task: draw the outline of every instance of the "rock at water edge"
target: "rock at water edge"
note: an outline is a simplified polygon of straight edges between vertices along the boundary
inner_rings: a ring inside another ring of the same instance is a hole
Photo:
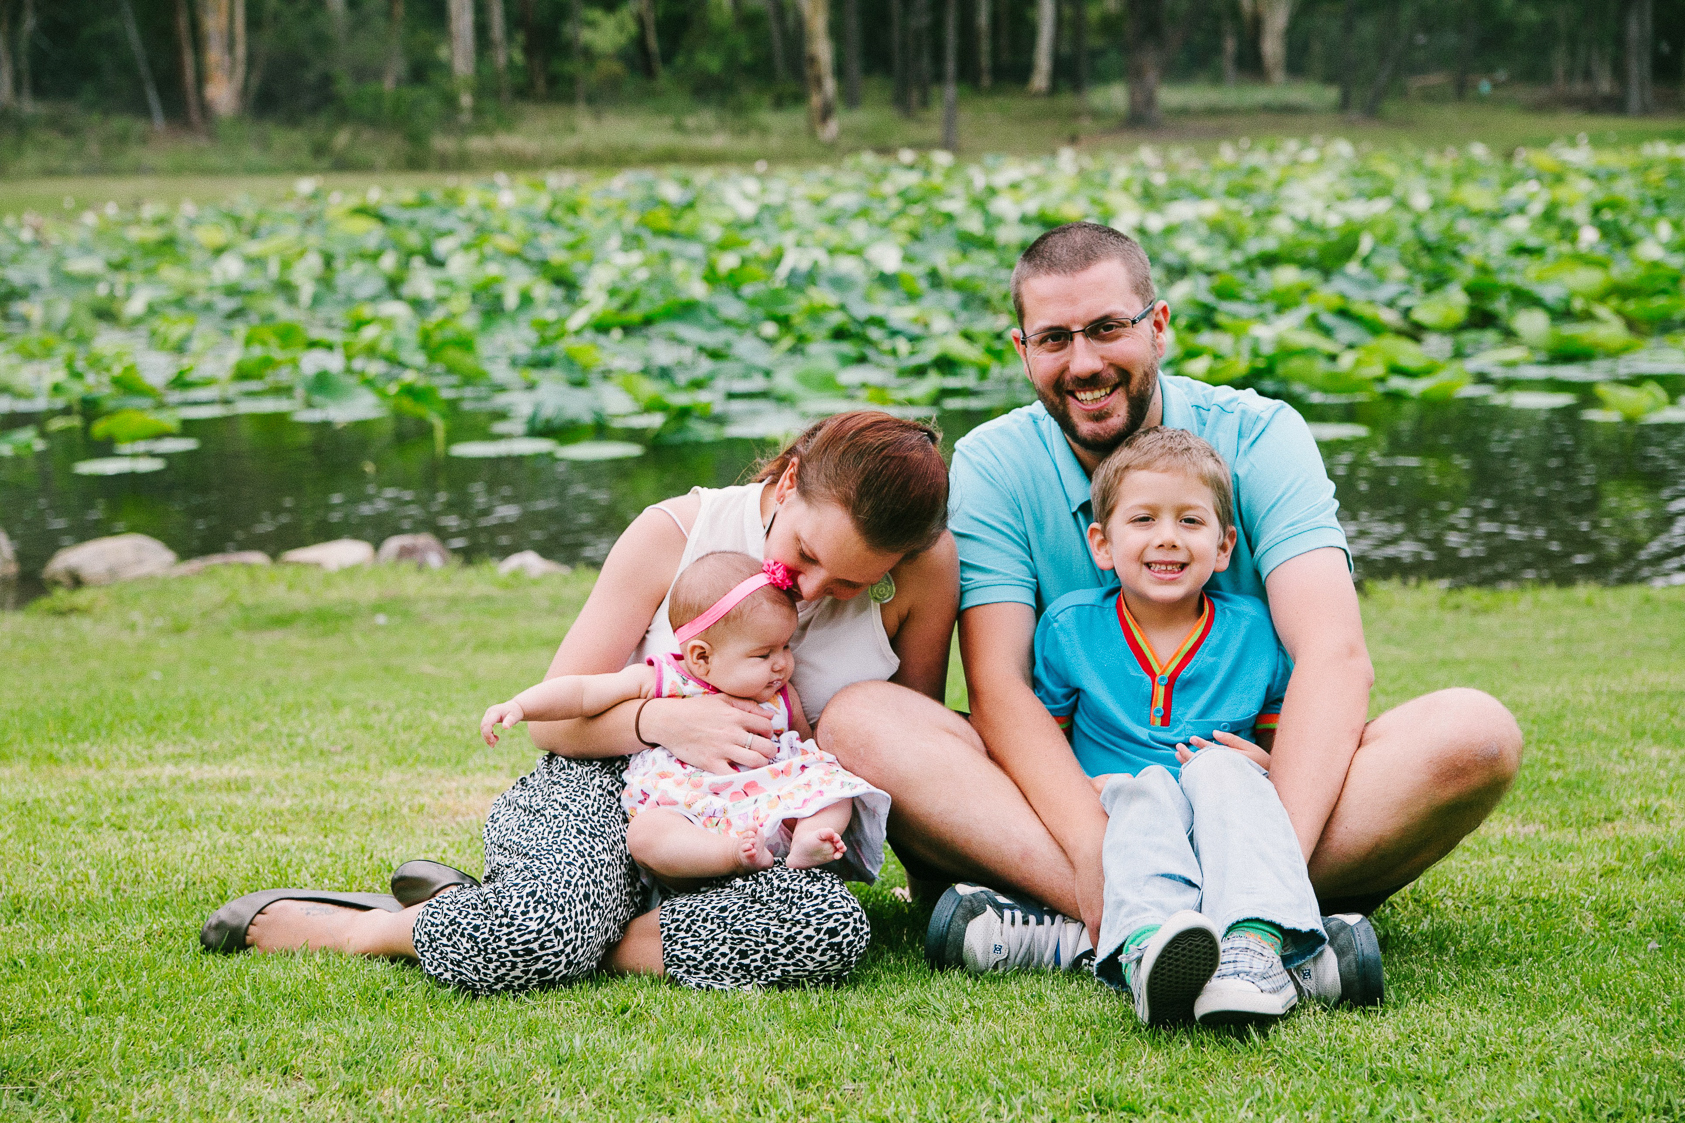
[[[283,563],[316,565],[330,572],[352,567],[370,564],[375,558],[375,549],[369,542],[353,539],[340,539],[290,550],[280,555],[278,560]]]
[[[144,534],[128,533],[91,540],[61,549],[52,556],[42,574],[43,582],[69,587],[99,585],[164,574],[177,560],[177,555],[161,542]]]
[[[518,572],[532,578],[536,578],[554,574],[566,574],[571,572],[571,567],[542,557],[536,551],[526,550],[506,557],[498,564],[497,571],[500,576]]]
[[[182,562],[172,567],[168,572],[168,576],[193,576],[211,567],[234,565],[271,565],[271,559],[267,554],[260,551],[235,551],[202,556]]]
[[[13,545],[4,531],[0,529],[0,581],[15,579],[19,576],[20,570]]]
[[[376,561],[384,564],[407,563],[427,569],[445,568],[453,559],[450,552],[437,537],[429,533],[395,535],[388,538],[382,543],[376,554]]]

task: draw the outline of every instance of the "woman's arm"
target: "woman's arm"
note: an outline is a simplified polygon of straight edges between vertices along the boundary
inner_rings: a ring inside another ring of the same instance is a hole
[[[934,546],[903,562],[892,571],[898,595],[885,607],[885,625],[892,647],[900,659],[900,667],[891,680],[941,702],[945,702],[948,665],[959,600],[959,562],[953,537],[945,532]]]

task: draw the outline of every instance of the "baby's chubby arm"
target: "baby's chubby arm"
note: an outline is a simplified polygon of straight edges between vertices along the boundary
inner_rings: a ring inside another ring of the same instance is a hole
[[[655,669],[646,664],[635,664],[609,674],[558,676],[527,688],[508,701],[490,707],[482,717],[480,732],[488,746],[496,746],[500,731],[523,721],[553,721],[593,717],[621,703],[650,695],[656,680]]]

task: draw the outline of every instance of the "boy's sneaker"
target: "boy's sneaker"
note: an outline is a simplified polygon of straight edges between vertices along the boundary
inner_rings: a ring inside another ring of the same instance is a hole
[[[1220,935],[1212,921],[1195,911],[1184,910],[1169,917],[1155,933],[1126,960],[1124,976],[1139,1019],[1148,1026],[1160,1026],[1189,1021],[1195,1013],[1195,1003],[1218,968],[1220,955]]]
[[[1092,969],[1093,949],[1082,922],[1029,902],[1020,901],[983,886],[961,883],[948,888],[938,901],[928,927],[925,945],[926,961],[934,968],[959,968],[978,973],[1014,970],[1055,970]]]
[[[1262,941],[1248,934],[1234,933],[1221,940],[1221,960],[1215,975],[1199,995],[1194,1005],[1194,1016],[1202,1025],[1268,1025],[1284,1015],[1298,1002],[1298,994],[1280,956]]]
[[[1370,920],[1361,914],[1352,913],[1321,917],[1328,942],[1316,955],[1296,966],[1291,973],[1293,983],[1300,994],[1329,1007],[1342,1003],[1360,1006],[1380,1005],[1384,998],[1384,974],[1378,939]]]

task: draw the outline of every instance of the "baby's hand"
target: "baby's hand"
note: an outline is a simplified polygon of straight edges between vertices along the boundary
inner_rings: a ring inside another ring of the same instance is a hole
[[[499,739],[499,728],[507,729],[524,720],[523,708],[513,700],[492,706],[485,712],[480,725],[481,734],[487,746],[495,746]]]
[[[1107,783],[1112,779],[1119,774],[1101,774],[1089,778],[1090,782],[1096,794],[1102,794]]]

